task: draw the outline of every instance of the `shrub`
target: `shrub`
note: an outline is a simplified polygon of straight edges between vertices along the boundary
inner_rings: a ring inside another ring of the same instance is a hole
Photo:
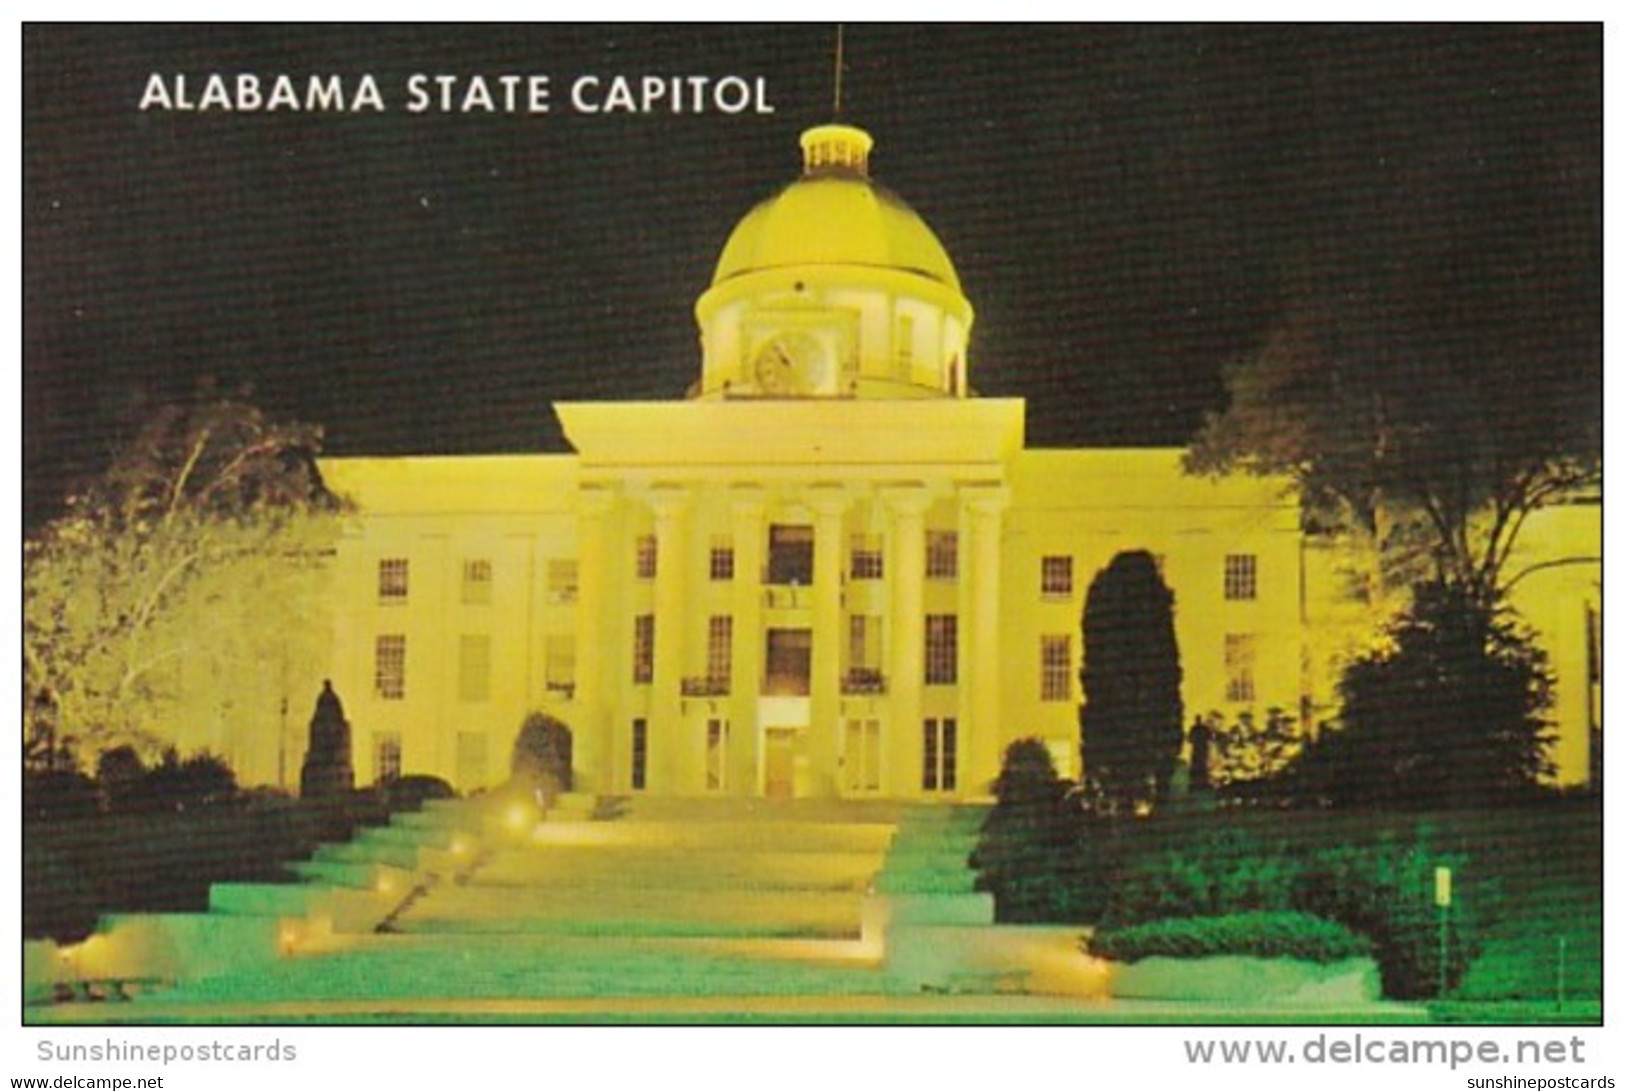
[[[1140,856],[1114,876],[1108,908],[1101,922],[1103,927],[1118,928],[1169,918],[1200,917],[1249,912],[1278,912],[1290,909],[1289,892],[1294,866],[1292,859],[1280,851],[1268,849],[1252,837],[1239,831],[1220,829],[1174,849]]]
[[[1293,884],[1292,901],[1296,907],[1341,923],[1371,939],[1381,973],[1384,995],[1396,999],[1430,998],[1439,995],[1439,962],[1438,911],[1432,903],[1433,868],[1441,861],[1416,849],[1390,846],[1325,850],[1304,863]],[[1449,916],[1446,944],[1445,987],[1451,990],[1458,985],[1480,946],[1476,922],[1457,908]],[[1460,860],[1445,861],[1460,869]]]
[[[1071,802],[1071,783],[1057,776],[1047,748],[1037,739],[1024,739],[1010,745],[993,788],[997,801],[985,820],[969,865],[978,872],[977,888],[994,894],[997,920],[1004,923],[1094,920],[1104,906],[1106,865],[1116,843]]]
[[[1387,806],[1463,806],[1492,804],[1530,793],[1542,777],[1551,773],[1549,711],[1552,682],[1545,655],[1505,610],[1487,607],[1457,587],[1432,583],[1416,587],[1412,607],[1392,625],[1386,645],[1349,665],[1340,682],[1340,730],[1307,756],[1307,770],[1322,795],[1335,802]]]
[[[207,752],[200,752],[184,759],[172,748],[166,750],[159,762],[146,773],[142,793],[150,809],[178,811],[234,802],[239,794],[234,773],[224,759]]]
[[[450,783],[439,777],[421,774],[409,774],[393,779],[382,786],[383,800],[389,811],[420,810],[425,801],[436,799],[453,799],[457,797],[457,793]]]
[[[546,713],[534,712],[526,717],[515,741],[510,766],[513,780],[549,793],[571,790],[572,785],[572,758],[573,744],[570,729],[562,722]]]
[[[1301,912],[1258,912],[1217,916],[1161,919],[1123,928],[1098,931],[1089,939],[1088,950],[1094,956],[1128,963],[1151,957],[1195,958],[1217,956],[1239,956],[1261,958],[1289,958],[1325,964],[1372,954],[1370,941],[1338,923]]]

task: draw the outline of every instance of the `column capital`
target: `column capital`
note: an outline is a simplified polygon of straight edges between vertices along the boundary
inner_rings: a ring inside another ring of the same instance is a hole
[[[673,483],[657,483],[648,490],[647,501],[658,520],[667,520],[680,516],[686,512],[692,503],[692,492],[687,486]]]
[[[578,509],[583,517],[602,518],[608,516],[621,497],[615,486],[589,483],[582,483],[578,490]]]
[[[766,508],[766,492],[760,485],[752,483],[731,485],[725,493],[731,511],[742,518],[761,514]]]
[[[922,516],[931,503],[931,496],[928,489],[921,483],[899,483],[880,487],[878,493],[884,505],[894,517],[911,516]]]
[[[842,516],[850,506],[852,498],[842,485],[831,483],[817,483],[803,490],[802,497],[805,503],[819,516],[827,518]]]
[[[958,490],[961,505],[971,514],[979,516],[996,516],[1001,513],[1008,507],[1010,500],[1010,490],[1008,486],[998,482],[961,483]]]

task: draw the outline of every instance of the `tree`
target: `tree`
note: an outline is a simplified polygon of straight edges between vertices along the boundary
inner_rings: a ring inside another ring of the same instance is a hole
[[[1546,750],[1551,737],[1545,715],[1552,689],[1544,655],[1503,611],[1484,607],[1455,584],[1427,583],[1417,589],[1414,603],[1391,627],[1385,645],[1349,665],[1341,683],[1342,712],[1338,726],[1305,754],[1299,771],[1316,793],[1338,802],[1407,807],[1490,805],[1527,793],[1552,769]]]
[[[54,752],[76,739],[82,754],[127,744],[154,756],[166,741],[222,749],[241,768],[222,741],[246,736],[241,720],[272,724],[296,678],[324,656],[321,584],[337,531],[338,503],[323,489],[314,460],[320,434],[312,427],[276,423],[241,401],[204,392],[191,400],[158,409],[121,445],[104,474],[68,499],[63,515],[45,526],[24,545],[24,625],[25,731],[37,750]]]
[[[1182,741],[1181,669],[1173,622],[1173,597],[1149,552],[1135,551],[1120,553],[1092,580],[1083,616],[1083,665],[1080,675],[1085,701],[1080,717],[1083,758],[1088,783],[1110,807],[1123,811],[1162,800],[1167,794]]]
[[[1525,522],[1535,509],[1600,482],[1600,356],[1585,339],[1556,328],[1542,331],[1546,313],[1512,306],[1505,314],[1465,314],[1453,282],[1439,270],[1406,267],[1377,287],[1361,286],[1297,305],[1257,353],[1228,369],[1229,403],[1225,412],[1210,416],[1186,458],[1187,471],[1214,474],[1238,470],[1291,476],[1300,490],[1313,524],[1347,535],[1364,550],[1366,597],[1376,603],[1424,578],[1456,585],[1473,602],[1493,607],[1504,589],[1506,564]]]

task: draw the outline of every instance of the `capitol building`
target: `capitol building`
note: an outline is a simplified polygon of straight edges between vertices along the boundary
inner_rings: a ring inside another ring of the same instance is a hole
[[[323,477],[357,507],[335,559],[332,680],[350,719],[359,785],[410,772],[443,777],[464,792],[502,783],[521,720],[543,710],[570,728],[577,789],[595,793],[965,800],[985,797],[1012,740],[1043,739],[1063,775],[1078,776],[1080,620],[1091,579],[1122,551],[1152,553],[1174,595],[1186,718],[1282,710],[1310,732],[1331,712],[1338,656],[1370,637],[1369,611],[1342,596],[1337,546],[1304,533],[1299,502],[1284,479],[1186,476],[1178,449],[1028,449],[1024,399],[975,396],[974,309],[938,236],[905,202],[871,178],[869,134],[837,123],[802,134],[803,173],[738,221],[695,308],[703,354],[686,400],[666,402],[573,402],[554,405],[574,454],[323,459]],[[1520,601],[1557,667],[1558,781],[1585,782],[1596,742],[1598,569],[1555,565],[1523,582]],[[1597,537],[1595,508],[1542,512],[1525,531],[1531,549],[1561,552]],[[275,748],[239,742],[228,749],[246,782],[275,779]]]

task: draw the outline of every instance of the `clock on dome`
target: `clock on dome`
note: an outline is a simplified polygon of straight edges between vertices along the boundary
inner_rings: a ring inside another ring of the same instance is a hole
[[[752,359],[752,378],[760,393],[772,395],[804,395],[833,393],[835,381],[835,359],[830,346],[824,338],[809,330],[791,329],[771,334],[756,350]]]

